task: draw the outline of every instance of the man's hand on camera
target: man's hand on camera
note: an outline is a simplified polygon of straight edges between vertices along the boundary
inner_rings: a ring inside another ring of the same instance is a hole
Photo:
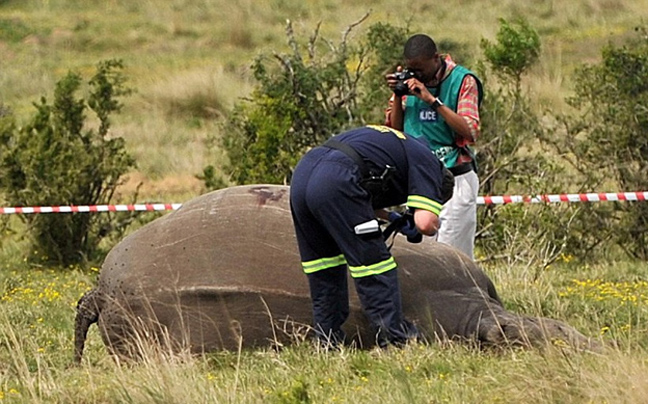
[[[409,89],[410,94],[419,98],[424,101],[432,97],[431,93],[429,91],[425,86],[425,85],[415,78],[411,78],[406,81],[406,83]]]
[[[395,72],[385,74],[385,78],[387,82],[388,87],[393,91],[395,87],[399,80],[396,77]],[[403,70],[401,66],[397,66],[396,71],[396,72],[400,72]]]

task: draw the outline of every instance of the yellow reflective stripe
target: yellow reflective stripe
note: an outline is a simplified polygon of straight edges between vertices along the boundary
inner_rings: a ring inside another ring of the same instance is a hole
[[[323,258],[306,262],[302,262],[302,266],[305,273],[311,273],[330,268],[341,265],[346,264],[346,260],[342,254],[334,257]]]
[[[387,126],[383,125],[366,125],[367,127],[383,133],[391,132],[399,138],[406,141],[406,137],[403,132]]]
[[[441,204],[428,198],[418,195],[410,195],[407,200],[406,204],[408,207],[426,210],[436,214],[437,216],[441,212],[442,206]]]
[[[372,265],[366,266],[361,266],[355,267],[349,266],[349,270],[352,277],[356,278],[380,274],[388,271],[397,267],[397,265],[393,257],[391,257],[388,259]]]

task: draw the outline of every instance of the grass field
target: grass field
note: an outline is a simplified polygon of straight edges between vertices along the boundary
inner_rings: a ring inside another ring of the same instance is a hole
[[[544,351],[513,348],[486,351],[460,344],[411,345],[402,350],[321,352],[307,344],[287,348],[280,352],[264,350],[218,353],[195,357],[184,354],[172,356],[152,349],[144,361],[135,364],[113,361],[106,352],[95,325],[91,328],[82,367],[72,365],[74,307],[80,295],[92,286],[98,269],[84,271],[77,269],[3,270],[0,281],[0,401],[10,403],[200,403],[208,402],[257,403],[353,403],[382,402],[405,403],[643,403],[648,391],[648,285],[645,279],[645,265],[621,263],[597,266],[578,266],[565,260],[555,267],[551,267],[536,279],[518,268],[485,268],[497,285],[507,307],[512,311],[563,319],[587,335],[598,339],[607,346],[601,353],[577,352],[559,344]]]
[[[306,344],[275,352],[266,350],[209,354],[199,357],[152,352],[141,364],[114,362],[107,354],[96,327],[92,327],[82,367],[72,366],[74,307],[80,295],[94,284],[98,268],[54,268],[27,266],[23,261],[26,244],[19,233],[9,232],[0,237],[0,403],[332,403],[521,403],[639,403],[648,401],[648,264],[627,261],[582,265],[566,257],[546,269],[502,265],[485,267],[510,311],[558,318],[607,345],[600,353],[578,352],[560,346],[528,351],[512,348],[486,352],[460,344],[410,346],[403,350],[320,352]],[[478,60],[480,38],[494,39],[499,20],[523,16],[540,32],[544,54],[525,83],[539,107],[559,109],[570,92],[570,74],[578,64],[597,61],[603,44],[620,41],[648,20],[648,0],[579,0],[571,2],[548,0],[461,0],[443,3],[406,3],[393,1],[273,0],[267,2],[208,0],[0,0],[0,101],[24,120],[34,111],[31,104],[44,95],[51,98],[54,84],[70,69],[89,75],[98,61],[110,58],[123,59],[130,85],[138,91],[126,100],[123,113],[115,118],[112,135],[124,137],[138,164],[120,191],[126,200],[141,182],[141,202],[183,202],[205,191],[195,176],[208,164],[221,165],[224,157],[206,145],[220,134],[219,119],[254,86],[248,67],[257,53],[285,50],[285,19],[292,20],[298,35],[307,38],[321,19],[323,35],[337,40],[345,28],[371,10],[370,18],[357,32],[379,21],[410,23],[413,31],[427,32],[442,44],[459,44],[467,60]]]

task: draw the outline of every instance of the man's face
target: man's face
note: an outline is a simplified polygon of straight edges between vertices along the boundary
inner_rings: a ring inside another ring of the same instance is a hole
[[[434,84],[436,81],[436,75],[441,67],[441,60],[438,54],[436,54],[431,58],[420,57],[412,59],[405,60],[406,68],[414,73],[416,78],[424,84]]]

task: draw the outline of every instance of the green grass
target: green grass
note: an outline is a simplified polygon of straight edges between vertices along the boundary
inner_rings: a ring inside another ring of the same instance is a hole
[[[615,263],[597,266],[576,265],[567,258],[532,282],[520,268],[487,268],[508,308],[514,312],[548,316],[566,321],[588,335],[599,339],[607,346],[600,353],[578,352],[558,345],[544,351],[513,348],[483,351],[471,346],[457,343],[425,345],[414,344],[402,350],[321,352],[307,343],[287,348],[279,352],[264,350],[211,353],[203,356],[171,355],[151,348],[143,361],[136,363],[115,362],[106,352],[96,326],[91,327],[83,364],[79,367],[72,366],[74,306],[81,294],[93,285],[98,270],[6,269],[0,273],[0,400],[9,403],[202,403],[206,402],[267,403],[365,403],[369,402],[418,403],[515,403],[522,402],[631,403],[642,402],[648,392],[648,286],[645,279],[646,264]]]

